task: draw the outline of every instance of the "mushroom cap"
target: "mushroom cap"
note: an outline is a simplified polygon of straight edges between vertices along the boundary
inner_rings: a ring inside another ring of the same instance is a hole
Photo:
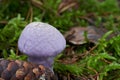
[[[24,28],[24,29],[21,34],[18,41],[18,47],[21,52],[31,57],[48,57],[48,56],[52,57],[57,55],[64,49],[66,45],[66,41],[63,35],[54,27],[46,23],[38,22],[33,22],[29,24]]]

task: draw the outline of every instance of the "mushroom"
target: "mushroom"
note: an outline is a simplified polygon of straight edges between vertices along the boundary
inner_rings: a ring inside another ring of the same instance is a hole
[[[55,56],[56,56],[63,51],[66,46],[66,41],[63,35],[54,27],[46,23],[40,22],[33,22],[29,24],[28,24],[24,29],[21,34],[18,41],[18,47],[20,51],[28,56],[28,61],[31,62],[38,64],[41,64],[50,69],[53,71],[53,67],[52,67],[53,65]]]

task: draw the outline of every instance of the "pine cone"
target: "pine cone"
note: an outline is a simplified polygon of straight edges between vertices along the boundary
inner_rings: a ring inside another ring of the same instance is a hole
[[[1,61],[0,59],[0,80],[56,80],[54,77],[53,72],[51,71],[47,68],[41,65],[34,64],[29,62],[16,60],[6,60],[2,59]]]

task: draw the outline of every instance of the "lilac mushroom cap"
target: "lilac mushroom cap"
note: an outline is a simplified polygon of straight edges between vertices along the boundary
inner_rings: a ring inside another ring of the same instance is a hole
[[[63,51],[66,46],[66,41],[63,35],[54,27],[46,23],[38,22],[33,22],[29,24],[24,28],[24,29],[21,34],[18,41],[18,47],[20,51],[28,56],[28,61],[38,64],[41,64],[51,69],[52,71],[52,65],[54,61],[54,57],[56,56]]]

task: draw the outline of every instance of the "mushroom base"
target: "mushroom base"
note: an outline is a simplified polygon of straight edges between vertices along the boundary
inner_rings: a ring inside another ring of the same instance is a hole
[[[48,68],[52,71],[53,71],[53,69],[54,57],[38,57],[40,58],[36,57],[28,57],[28,61],[36,64],[40,64]]]

